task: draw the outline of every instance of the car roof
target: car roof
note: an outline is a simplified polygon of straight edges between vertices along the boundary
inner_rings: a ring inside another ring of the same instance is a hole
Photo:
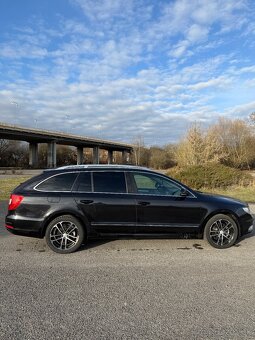
[[[46,169],[45,171],[57,172],[65,170],[71,171],[74,170],[104,170],[116,170],[120,169],[125,170],[140,170],[151,171],[148,168],[134,165],[129,165],[111,164],[86,164],[82,165],[72,165],[64,166],[53,169]]]

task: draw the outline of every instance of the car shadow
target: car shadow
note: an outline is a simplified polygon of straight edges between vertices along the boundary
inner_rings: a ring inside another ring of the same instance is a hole
[[[89,239],[86,243],[82,244],[78,251],[81,251],[93,249],[112,242],[122,240],[163,240],[170,239],[168,240],[181,239],[185,240],[187,239],[200,241],[200,240],[197,236],[193,235],[174,234],[171,234],[167,235],[147,235],[149,236],[141,235],[142,236],[136,235],[124,236],[104,238],[93,239]],[[117,246],[117,248],[113,247],[112,250],[119,250]],[[200,247],[200,244],[194,244],[194,248],[197,245]]]
[[[89,239],[86,243],[82,244],[78,251],[81,251],[93,249],[112,242],[119,240],[154,240],[167,239],[171,240],[172,239],[187,240],[188,239],[193,240],[197,240],[198,243],[196,243],[191,246],[197,249],[203,249],[199,242],[204,239],[202,239],[192,234],[189,235],[185,234],[184,235],[180,233],[180,234],[158,235],[150,235],[146,236],[144,235],[138,236],[140,235],[132,235],[128,236],[103,238],[93,239]],[[241,246],[241,243],[246,239],[250,238],[255,237],[255,227],[253,231],[254,232],[244,235],[238,239],[234,246],[237,247]],[[117,248],[113,250],[118,250]]]
[[[91,239],[86,242],[87,243],[82,244],[78,251],[82,251],[91,249],[96,248],[100,246],[111,242],[116,240],[117,238],[115,239]]]
[[[252,231],[254,232],[241,236],[243,237],[240,237],[239,241],[242,241],[249,238],[255,237],[255,231]]]

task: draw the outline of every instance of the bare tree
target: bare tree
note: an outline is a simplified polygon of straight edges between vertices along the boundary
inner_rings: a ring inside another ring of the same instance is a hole
[[[145,146],[143,137],[141,136],[139,136],[135,138],[132,144],[134,145],[133,150],[134,163],[137,165],[141,165],[148,166],[149,164],[149,157],[150,159],[149,151]]]
[[[175,155],[174,154],[174,149],[172,145],[168,145],[164,147],[151,146],[149,150],[150,154],[150,157],[149,166],[155,169],[166,169],[174,166],[176,163],[174,159]]]
[[[59,166],[64,165],[76,164],[77,160],[76,151],[73,147],[63,145],[59,145],[57,148],[57,163]]]
[[[177,159],[178,165],[182,166],[191,165],[198,165],[203,164],[204,160],[203,157],[203,153],[205,145],[204,135],[202,130],[200,126],[196,122],[195,124],[191,126],[183,140],[179,143],[177,150]]]
[[[176,152],[178,165],[182,166],[193,165],[202,165],[206,163],[213,163],[220,162],[224,157],[224,150],[223,146],[221,142],[218,138],[215,132],[215,128],[210,128],[207,130],[202,130],[201,126],[197,124],[192,125],[184,138],[179,144]]]
[[[227,165],[239,168],[249,168],[250,164],[253,160],[255,156],[254,147],[254,137],[252,133],[251,128],[245,121],[238,119],[233,120],[225,118],[220,118],[217,124],[211,127],[211,131],[215,136],[220,144],[221,144],[225,154],[221,162]]]
[[[253,126],[255,123],[255,112],[252,112],[249,116],[249,121]]]
[[[7,151],[10,145],[10,144],[9,140],[1,139],[0,140],[0,165],[3,166],[9,166],[5,164],[7,163],[6,162],[8,158],[7,155]]]
[[[2,140],[4,139],[0,140],[0,166],[5,167],[23,167],[27,166],[28,162],[28,150],[27,143],[22,142],[13,140]]]
[[[9,140],[4,139],[0,139],[0,158],[2,154],[5,153],[5,152],[8,148],[10,144]]]

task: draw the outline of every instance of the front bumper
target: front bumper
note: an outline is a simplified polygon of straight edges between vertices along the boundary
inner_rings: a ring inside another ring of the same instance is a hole
[[[248,233],[249,233],[253,232],[254,228],[254,226],[252,224],[248,229]]]
[[[239,217],[240,232],[240,236],[242,236],[246,234],[251,233],[254,229],[254,220],[252,215],[248,213],[246,213],[240,216]]]

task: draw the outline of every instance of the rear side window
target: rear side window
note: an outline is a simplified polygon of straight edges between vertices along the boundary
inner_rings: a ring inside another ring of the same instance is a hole
[[[77,182],[77,188],[75,190],[75,191],[84,192],[90,192],[92,191],[91,178],[91,172],[82,172],[81,174],[80,172]],[[76,185],[74,186],[76,187]]]
[[[77,176],[77,173],[66,173],[64,174],[56,175],[47,179],[43,182],[35,187],[37,188],[35,189],[42,191],[71,191],[74,182]]]
[[[94,172],[93,174],[94,192],[98,192],[117,193],[126,193],[126,185],[124,172]]]

